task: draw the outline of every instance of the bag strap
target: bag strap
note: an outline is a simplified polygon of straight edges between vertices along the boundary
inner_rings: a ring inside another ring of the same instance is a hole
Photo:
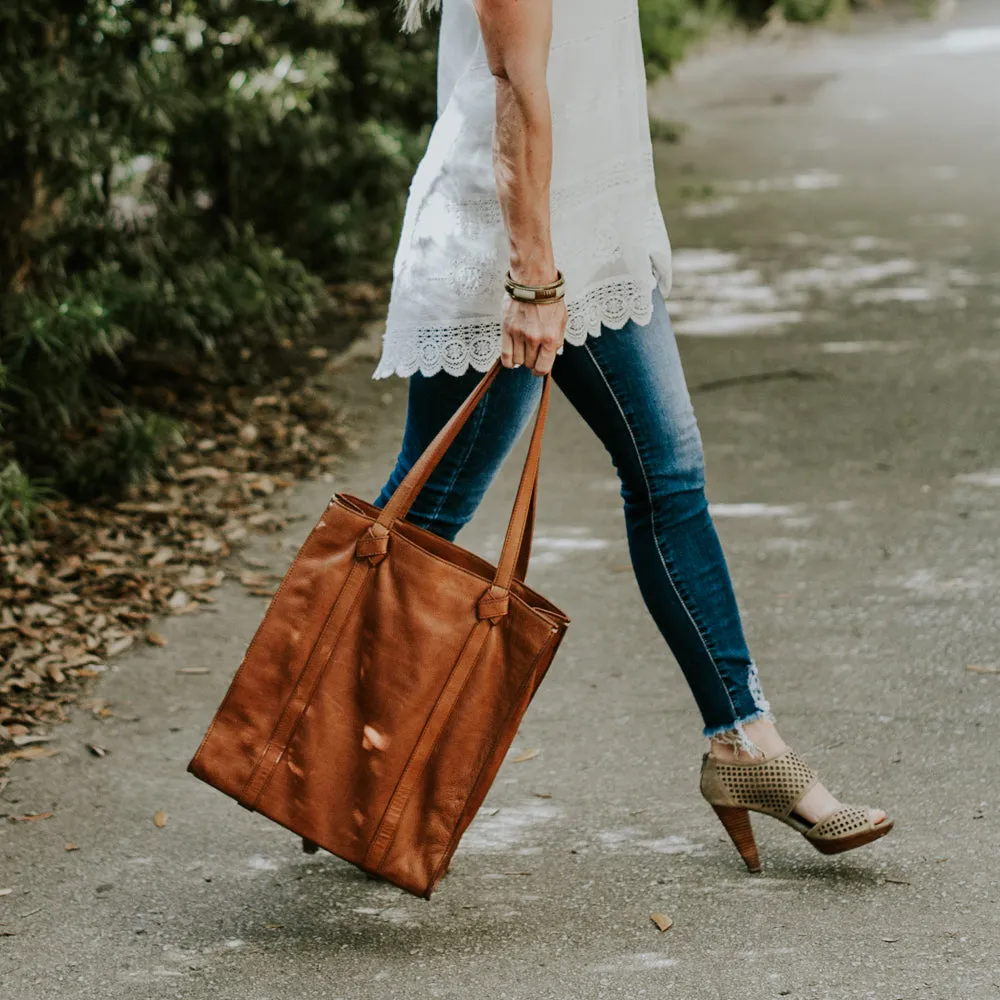
[[[493,585],[507,591],[515,574],[522,581],[527,573],[533,533],[541,443],[548,406],[551,376],[544,375],[543,388],[529,447]],[[498,359],[431,442],[410,469],[380,513],[377,523],[388,530],[397,518],[405,518],[418,494],[499,373],[502,365]]]

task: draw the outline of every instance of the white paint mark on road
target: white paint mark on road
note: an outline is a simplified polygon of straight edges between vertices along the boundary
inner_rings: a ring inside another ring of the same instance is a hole
[[[1000,52],[1000,26],[984,26],[972,28],[951,30],[944,35],[930,41],[920,43],[913,48],[919,54],[954,54],[961,55]]]
[[[695,336],[726,336],[759,333],[780,333],[782,328],[801,322],[804,318],[803,312],[795,311],[760,313],[737,313],[710,315],[678,321],[675,325],[675,332],[682,335]]]
[[[677,249],[672,256],[672,272],[681,274],[713,272],[721,271],[736,266],[739,262],[739,256],[734,253],[728,253],[710,249]]]
[[[974,567],[965,570],[964,575],[944,578],[935,570],[927,568],[918,570],[905,576],[894,578],[891,582],[906,590],[925,598],[936,598],[980,592],[988,588],[995,589],[995,579],[991,571],[987,573]]]
[[[247,861],[247,865],[252,869],[258,871],[275,871],[279,870],[279,864],[273,860],[259,855],[253,855]]]
[[[737,181],[733,188],[739,193],[786,191],[792,190],[807,191],[828,190],[840,187],[843,181],[842,176],[821,168],[789,176],[784,176],[754,180]]]
[[[469,826],[460,844],[458,851],[468,853],[501,853],[508,852],[521,843],[545,824],[562,816],[561,810],[549,803],[542,801],[532,801],[514,805],[505,805],[499,808],[495,815],[490,816],[487,811],[480,811]]]
[[[710,514],[714,517],[751,518],[776,518],[794,516],[802,510],[801,505],[783,505],[747,502],[749,503],[722,503],[710,504]]]
[[[593,538],[544,535],[535,537],[533,541],[533,548],[546,551],[559,552],[598,551],[608,547],[609,543],[606,539]]]
[[[913,346],[912,342],[908,341],[893,342],[874,340],[870,341],[833,341],[823,343],[820,348],[822,353],[831,354],[856,354],[876,352],[885,353],[898,353]]]
[[[733,196],[724,196],[713,199],[689,204],[683,209],[682,215],[689,218],[700,218],[717,217],[733,211],[739,207],[741,201]]]
[[[578,526],[562,526],[550,531],[538,531],[532,541],[532,566],[536,568],[560,564],[569,556],[579,553],[601,551],[608,548],[611,543],[606,539],[594,537],[589,528]],[[502,543],[501,535],[491,537],[484,547],[484,556],[495,561],[499,556]],[[620,481],[608,479],[606,488],[620,488]]]
[[[780,285],[787,288],[809,289],[846,288],[875,283],[916,272],[918,267],[915,261],[905,258],[895,258],[873,263],[834,254],[830,254],[821,259],[817,267],[790,270],[781,275]]]
[[[561,564],[567,556],[578,553],[600,551],[609,547],[610,543],[607,539],[591,537],[588,529],[581,527],[566,527],[561,529],[559,534],[549,533],[540,533],[534,537],[532,545],[532,565],[536,567]]]
[[[1000,488],[1000,469],[974,473],[961,474],[954,477],[954,481],[965,484],[995,488]]]
[[[632,972],[652,970],[671,967],[678,963],[675,959],[668,958],[657,952],[650,953],[637,953],[623,956],[591,966],[592,970],[596,972],[611,973]]]
[[[659,838],[649,838],[644,830],[634,827],[623,827],[618,829],[599,831],[596,835],[597,839],[603,847],[611,851],[616,851],[632,849],[633,853],[652,853],[670,855],[702,856],[704,852],[704,845],[674,834]]]
[[[653,853],[669,855],[682,855],[698,857],[705,853],[703,844],[690,841],[686,838],[680,836],[671,835],[656,839],[648,839],[637,841],[638,846]]]
[[[887,247],[889,244],[884,240],[878,237],[870,235],[860,235],[850,239],[850,246],[852,250],[862,252],[868,252],[878,249]]]
[[[871,289],[854,293],[851,300],[855,304],[880,304],[890,302],[912,303],[932,301],[935,296],[929,288],[922,286],[904,286],[898,287]]]

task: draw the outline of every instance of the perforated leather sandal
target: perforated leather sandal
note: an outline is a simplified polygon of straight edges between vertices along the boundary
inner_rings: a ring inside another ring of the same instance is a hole
[[[750,872],[760,872],[761,864],[750,821],[749,811],[764,813],[780,820],[803,835],[810,844],[824,854],[837,854],[869,843],[887,834],[893,828],[893,821],[887,817],[877,824],[872,822],[868,808],[843,805],[813,823],[796,813],[796,807],[803,797],[818,782],[818,775],[790,748],[779,754],[754,760],[722,761],[706,753],[703,759],[700,785],[702,794],[716,812]]]

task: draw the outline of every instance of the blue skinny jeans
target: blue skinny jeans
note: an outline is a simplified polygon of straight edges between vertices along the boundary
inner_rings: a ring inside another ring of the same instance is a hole
[[[728,568],[706,501],[703,449],[666,306],[658,290],[653,291],[653,317],[645,327],[630,321],[620,331],[607,328],[578,347],[567,344],[553,365],[552,379],[605,446],[620,478],[630,557],[643,599],[684,674],[704,720],[704,736],[734,735],[741,742],[743,723],[772,716],[746,643]],[[524,368],[502,370],[412,506],[409,520],[451,541],[473,516],[485,492],[533,414],[543,381]],[[482,376],[471,369],[462,376],[413,374],[409,382],[406,424],[398,460],[375,503],[381,508],[421,453]]]

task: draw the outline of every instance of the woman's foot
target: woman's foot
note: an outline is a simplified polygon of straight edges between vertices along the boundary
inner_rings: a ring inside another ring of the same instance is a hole
[[[817,783],[807,791],[796,805],[795,812],[808,822],[814,823],[837,810],[841,804],[823,785]],[[766,720],[760,720],[744,724],[743,732],[747,739],[768,758],[786,751],[787,746],[779,735],[774,723]],[[724,737],[711,740],[710,755],[720,760],[753,760],[755,756]],[[873,808],[869,814],[872,824],[876,826],[886,820],[886,812]]]

